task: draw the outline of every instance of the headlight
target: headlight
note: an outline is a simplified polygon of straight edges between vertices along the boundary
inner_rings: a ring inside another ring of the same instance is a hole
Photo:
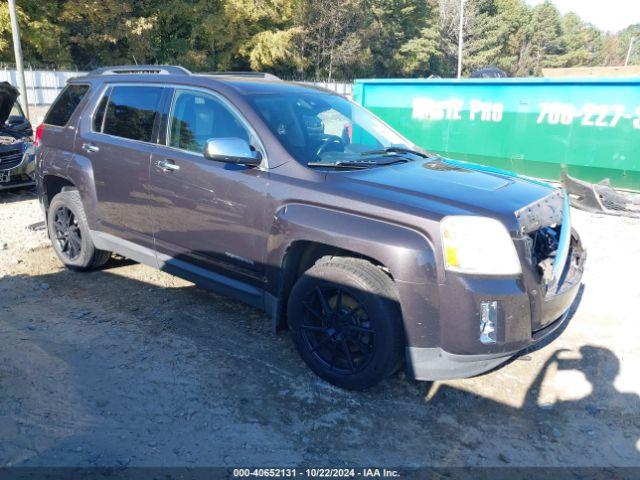
[[[448,270],[466,273],[489,275],[513,275],[521,273],[521,265],[513,242],[505,226],[500,222],[491,218],[475,216],[448,216],[441,221],[441,233],[445,265]]]

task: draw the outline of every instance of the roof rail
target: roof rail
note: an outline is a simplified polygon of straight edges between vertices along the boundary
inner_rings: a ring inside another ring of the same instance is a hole
[[[203,73],[203,75],[220,76],[246,77],[253,78],[260,78],[270,80],[282,80],[275,75],[268,73],[263,72],[243,71],[229,71],[227,72],[209,72]]]
[[[159,74],[188,75],[192,74],[189,70],[181,66],[165,65],[126,65],[120,66],[104,67],[92,70],[87,74],[90,76],[104,75],[145,74]]]

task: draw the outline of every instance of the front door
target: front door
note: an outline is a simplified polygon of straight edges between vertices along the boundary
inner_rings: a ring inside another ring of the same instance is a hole
[[[149,171],[152,152],[157,147],[154,143],[154,130],[158,128],[160,105],[165,88],[158,86],[115,85],[106,89],[93,115],[83,120],[77,144],[78,153],[86,158],[91,164],[95,182],[97,198],[97,226],[99,230],[150,249],[154,248],[149,205]]]
[[[242,138],[259,149],[258,140],[247,124],[228,102],[212,92],[196,89],[175,89],[171,103],[164,144],[152,157],[151,170],[151,197],[153,227],[159,263],[170,271],[172,266],[190,271],[194,265],[200,273],[214,272],[259,287],[264,278],[263,255],[266,249],[265,210],[266,172],[260,169],[225,163],[206,159],[203,154],[206,140],[213,138]]]

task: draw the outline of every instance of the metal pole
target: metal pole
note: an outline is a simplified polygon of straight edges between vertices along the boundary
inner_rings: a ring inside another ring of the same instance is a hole
[[[460,11],[459,28],[458,51],[458,55],[457,78],[461,78],[462,68],[462,63],[463,41],[463,36],[464,14],[464,0],[460,0]]]
[[[632,51],[633,45],[637,37],[635,36],[633,37],[632,37],[629,44],[628,51],[626,57],[624,67],[628,66],[628,64],[630,57]]]
[[[25,115],[28,119],[30,118],[29,114],[27,92],[23,64],[22,51],[19,34],[18,19],[15,0],[8,0],[10,17],[12,29],[12,35],[14,47],[15,59],[20,92],[21,93],[19,100]]]

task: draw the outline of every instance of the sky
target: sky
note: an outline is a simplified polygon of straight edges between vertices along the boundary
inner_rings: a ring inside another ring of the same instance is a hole
[[[602,30],[614,32],[618,31],[632,24],[640,23],[640,0],[551,0],[562,14],[573,11],[585,21],[593,24]],[[526,0],[527,3],[531,5],[541,4],[543,0]]]

